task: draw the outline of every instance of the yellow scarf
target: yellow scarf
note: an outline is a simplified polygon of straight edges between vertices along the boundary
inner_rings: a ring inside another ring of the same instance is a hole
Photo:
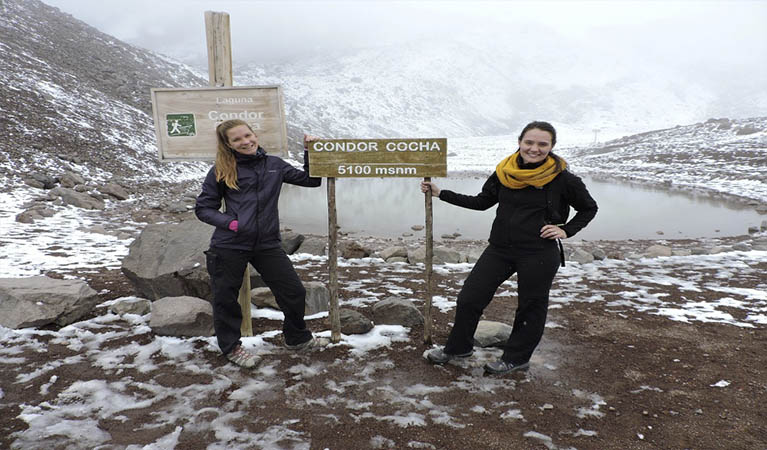
[[[555,159],[549,155],[542,165],[534,169],[520,169],[518,162],[519,150],[513,154],[502,160],[496,167],[496,174],[503,185],[512,189],[521,189],[529,186],[542,187],[551,181],[561,172],[567,167],[567,163],[562,159],[562,168],[557,169]]]

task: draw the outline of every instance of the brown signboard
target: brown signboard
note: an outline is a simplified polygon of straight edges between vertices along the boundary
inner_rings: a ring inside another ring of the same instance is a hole
[[[259,144],[269,153],[287,156],[287,138],[282,90],[280,86],[259,86],[257,87],[219,87],[184,89],[152,89],[151,93],[154,119],[160,160],[214,160],[217,144],[214,128],[221,122],[231,119],[242,119],[251,126],[259,139]]]
[[[309,167],[311,176],[340,178],[349,177],[445,177],[447,173],[447,138],[435,138],[433,139],[347,139],[319,140],[311,143],[309,150]]]

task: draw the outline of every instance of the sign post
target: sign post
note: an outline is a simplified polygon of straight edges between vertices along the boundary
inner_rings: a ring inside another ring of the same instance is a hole
[[[338,309],[337,284],[337,226],[335,192],[335,177],[418,177],[430,182],[432,176],[447,176],[447,140],[443,138],[434,139],[368,139],[320,140],[312,142],[309,147],[310,156],[309,161],[310,175],[314,177],[328,177],[328,195],[329,241],[328,253],[330,304],[331,340],[335,343],[340,340],[340,321]],[[426,299],[424,309],[424,343],[431,344],[431,309],[433,293],[432,272],[433,247],[432,204],[431,193],[427,191],[425,199],[426,245],[425,273],[426,281]]]

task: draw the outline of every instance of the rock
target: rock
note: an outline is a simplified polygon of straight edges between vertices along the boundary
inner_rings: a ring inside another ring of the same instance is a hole
[[[732,246],[733,250],[740,251],[749,251],[752,249],[751,248],[748,244],[744,243],[738,243]]]
[[[747,230],[748,234],[755,234],[759,232],[760,231],[759,227],[755,226],[749,226]]]
[[[118,200],[125,200],[129,198],[130,194],[121,186],[115,183],[108,183],[98,188],[99,192],[103,194],[108,195]]]
[[[692,251],[688,249],[673,249],[672,252],[672,256],[690,256],[692,253]]]
[[[425,323],[421,313],[418,309],[411,301],[396,297],[389,297],[376,303],[372,309],[373,315],[373,319],[376,324],[385,324],[400,325],[408,327]]]
[[[577,262],[580,264],[584,264],[594,262],[595,258],[592,253],[584,249],[580,248],[574,248],[568,259],[570,261]]]
[[[214,331],[213,325],[212,306],[208,301],[199,298],[187,296],[179,296],[177,297],[164,297],[154,302],[152,306],[152,311],[149,326],[155,334],[161,335],[182,337],[191,336],[212,336]]]
[[[755,209],[756,212],[761,215],[767,214],[767,204],[762,204],[758,206]]]
[[[45,186],[43,182],[37,180],[32,178],[25,178],[23,181],[25,184],[31,187],[39,189],[44,189]]]
[[[455,236],[452,234],[442,234],[441,237],[442,239],[446,239],[451,240],[455,239]]]
[[[67,171],[62,175],[58,178],[62,187],[67,188],[72,188],[77,185],[85,183],[85,179],[80,175],[71,171]]]
[[[346,259],[361,258],[370,256],[371,252],[370,250],[363,247],[358,243],[353,241],[343,241],[338,244],[338,252],[340,256]]]
[[[74,190],[63,187],[58,187],[49,191],[49,196],[52,198],[60,198],[66,204],[85,209],[96,210],[103,210],[105,207],[104,202],[87,194],[78,192]]]
[[[457,263],[463,262],[461,254],[454,250],[444,247],[434,247],[432,262],[434,264]],[[412,251],[409,251],[408,256],[408,260],[411,264],[424,263],[426,250],[425,246],[422,246]]]
[[[38,183],[42,184],[42,188],[47,190],[48,189],[52,189],[57,184],[58,180],[50,176],[36,173],[29,174],[29,178],[25,179],[25,183],[28,180],[32,180]]]
[[[424,229],[424,226],[422,225],[414,225],[410,228],[414,231],[420,231]]]
[[[664,257],[672,255],[672,250],[670,247],[661,245],[653,245],[648,248],[644,251],[645,256],[650,257]]]
[[[601,260],[599,261],[606,259],[607,256],[605,251],[598,247],[596,247],[591,249],[591,253],[593,256],[595,260]]]
[[[623,260],[624,258],[624,253],[619,250],[613,250],[607,253],[607,258],[614,259]]]
[[[133,241],[129,247],[129,253],[122,261],[122,271],[132,283],[140,296],[153,300],[164,297],[191,296],[212,300],[204,251],[208,249],[213,227],[194,219],[175,224],[161,224],[149,225],[144,228],[138,238]]]
[[[151,300],[140,298],[127,298],[119,299],[108,308],[113,313],[118,315],[131,314],[143,315],[148,314],[151,310]]]
[[[737,129],[738,130],[734,133],[737,135],[748,135],[756,133],[762,131],[762,130],[751,125],[744,125]]]
[[[760,225],[760,230],[763,231],[767,231],[767,220],[763,220]]]
[[[713,246],[709,251],[710,254],[715,254],[722,253],[727,251],[727,248],[723,246]]]
[[[0,278],[0,325],[10,328],[40,327],[50,324],[65,326],[78,320],[91,311],[99,301],[97,293],[84,282],[79,280],[62,280],[41,276],[22,278]]]
[[[173,201],[168,204],[166,208],[168,212],[176,214],[180,213],[184,213],[188,211],[187,204],[181,201]]]
[[[314,237],[307,237],[303,241],[295,252],[296,253],[304,253],[319,256],[325,256],[326,252],[327,243],[327,239]]]
[[[371,330],[374,326],[372,321],[362,314],[354,310],[342,308],[339,309],[340,329],[341,333],[348,335],[360,334],[364,334]],[[330,324],[328,317],[328,328],[331,328],[332,324]]]
[[[406,258],[408,255],[408,251],[407,247],[403,246],[393,246],[380,251],[379,254],[381,258],[388,261],[391,257],[402,257]]]
[[[480,320],[474,335],[474,344],[483,347],[489,347],[503,345],[508,339],[512,330],[512,326],[504,323],[484,320]]]
[[[461,260],[465,262],[472,263],[476,263],[486,248],[484,247],[477,247],[471,248],[465,251],[461,256]]]
[[[281,245],[284,251],[289,255],[295,253],[299,248],[303,242],[305,238],[303,235],[297,233],[291,232],[281,232]]]
[[[386,260],[387,263],[398,263],[402,262],[403,263],[407,263],[408,261],[409,260],[405,257],[400,257],[394,256],[396,257],[392,257]]]
[[[692,255],[704,255],[709,253],[709,250],[705,248],[701,247],[693,247],[691,250]]]
[[[37,220],[43,219],[43,216],[37,211],[33,209],[25,211],[16,215],[15,220],[17,222],[30,224]]]
[[[266,307],[278,310],[280,309],[270,288],[266,287],[258,287],[251,290],[251,303],[256,306],[260,308]]]
[[[329,309],[329,291],[323,282],[311,281],[303,284],[306,290],[305,315],[311,315],[330,310]]]

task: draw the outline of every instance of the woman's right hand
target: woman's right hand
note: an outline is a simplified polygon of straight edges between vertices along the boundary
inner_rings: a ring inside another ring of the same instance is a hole
[[[438,197],[440,193],[440,190],[436,184],[432,182],[428,181],[422,181],[420,185],[421,187],[421,191],[424,193],[431,191],[433,197]]]

